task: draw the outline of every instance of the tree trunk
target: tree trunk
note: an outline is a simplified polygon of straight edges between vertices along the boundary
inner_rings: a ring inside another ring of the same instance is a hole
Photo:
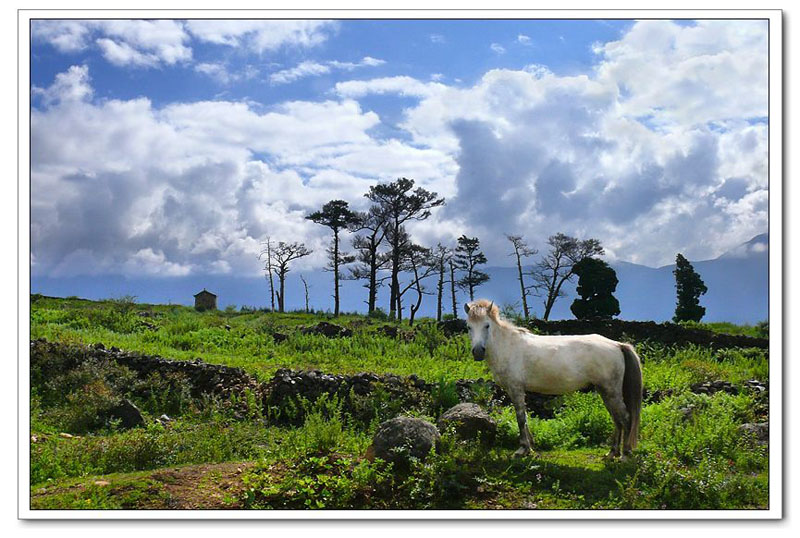
[[[334,257],[333,261],[334,275],[334,299],[335,303],[334,308],[334,317],[338,317],[340,304],[339,287],[339,256],[338,249],[339,245],[338,236],[338,231],[334,229]]]
[[[279,283],[280,291],[278,295],[278,302],[279,312],[283,313],[285,306],[285,273],[281,273],[279,276]]]
[[[439,266],[439,278],[437,290],[437,321],[441,321],[442,317],[442,301],[443,297],[444,275],[444,263],[442,262]]]
[[[515,249],[517,259],[518,271],[518,276],[521,288],[521,295],[523,308],[523,312],[525,319],[529,319],[529,312],[526,298],[526,294],[523,277],[523,273],[521,263],[521,257],[520,259],[519,251]]]
[[[271,263],[271,240],[269,237],[267,240],[267,257],[268,273],[270,288],[270,297],[271,311],[275,312],[275,294],[273,276],[273,271]]]
[[[418,272],[416,265],[413,266],[415,282],[415,288],[418,294],[416,305],[412,304],[410,306],[409,327],[413,326],[415,315],[421,305],[422,299],[423,296],[419,277]]]
[[[301,279],[303,283],[304,287],[305,295],[305,311],[308,315],[310,309],[309,308],[309,300],[308,287],[307,282],[303,276],[301,274]]]
[[[456,298],[455,281],[455,270],[452,260],[449,264],[451,280],[450,279],[451,287],[452,309],[452,313],[454,318],[458,318]]]

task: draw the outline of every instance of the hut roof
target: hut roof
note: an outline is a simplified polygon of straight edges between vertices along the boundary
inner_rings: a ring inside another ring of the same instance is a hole
[[[200,292],[194,295],[194,297],[202,296],[207,295],[215,297],[217,297],[217,295],[208,291],[204,289]]]

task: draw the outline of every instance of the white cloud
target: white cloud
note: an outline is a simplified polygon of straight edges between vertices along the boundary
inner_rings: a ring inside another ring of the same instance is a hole
[[[236,47],[245,46],[258,53],[273,51],[285,46],[292,46],[308,48],[319,45],[326,41],[331,34],[337,30],[339,24],[334,21],[300,20],[190,20],[185,23],[188,31],[199,40],[221,45]]]
[[[107,60],[117,66],[154,67],[189,62],[193,56],[191,44],[193,38],[197,41],[232,47],[244,47],[259,54],[277,50],[283,47],[309,48],[323,44],[337,29],[339,24],[333,21],[293,20],[117,20],[108,19],[104,20],[41,20],[32,22],[32,36],[34,40],[48,43],[63,53],[73,53],[85,50],[95,44]]]
[[[530,45],[531,43],[531,39],[529,36],[522,34],[518,34],[517,38],[517,42],[524,45]]]
[[[323,266],[328,238],[324,229],[306,220],[304,216],[335,197],[350,200],[358,209],[365,209],[364,192],[379,179],[395,179],[387,174],[417,174],[420,183],[433,184],[455,171],[450,156],[412,147],[398,141],[377,142],[366,133],[380,122],[376,114],[362,110],[356,101],[286,102],[264,111],[244,103],[226,101],[177,103],[156,109],[148,99],[93,101],[87,66],[76,66],[57,76],[52,86],[38,90],[43,104],[32,110],[32,216],[33,254],[38,274],[63,275],[109,273],[179,275],[193,273],[259,274],[258,243],[267,233],[282,240],[304,241],[317,252],[304,263]],[[265,161],[255,155],[268,155]]]
[[[438,44],[445,43],[446,41],[445,37],[443,35],[439,34],[430,34],[429,37],[431,42],[434,43]]]
[[[54,83],[49,87],[45,89],[33,87],[32,94],[41,96],[43,103],[47,106],[60,102],[71,102],[89,100],[93,94],[93,90],[90,85],[88,66],[71,66],[66,72],[57,74]]]
[[[281,240],[304,241],[317,252],[303,263],[319,267],[324,263],[325,231],[303,217],[335,196],[363,209],[363,193],[377,181],[406,176],[446,197],[448,204],[427,221],[411,227],[415,238],[422,242],[453,241],[462,233],[479,236],[491,263],[508,263],[503,233],[520,233],[539,248],[550,234],[561,232],[600,239],[617,258],[656,266],[672,262],[678,250],[693,259],[714,257],[764,231],[768,222],[767,125],[756,118],[766,116],[764,25],[713,21],[683,27],[665,21],[637,23],[617,41],[600,46],[597,69],[585,75],[561,76],[536,63],[519,70],[493,69],[467,88],[400,76],[339,82],[325,102],[292,101],[267,107],[228,101],[176,103],[156,109],[148,99],[94,101],[87,66],[75,66],[57,76],[50,87],[32,89],[40,99],[31,113],[32,181],[32,224],[34,270],[47,274],[78,274],[82,271],[146,272],[154,263],[173,275],[183,271],[256,274],[258,241],[268,234]],[[404,136],[378,138],[382,119],[356,100],[375,94],[415,97],[396,126]],[[224,45],[249,42],[255,36],[206,28],[206,40]],[[198,72],[222,78],[224,64],[196,65]],[[63,43],[78,42],[80,33],[62,29]],[[349,62],[318,63],[329,69],[348,69]],[[375,64],[366,58],[351,65]]]
[[[681,26],[669,21],[640,21],[620,40],[597,47],[604,57],[597,69],[597,78],[607,84],[623,88],[629,96],[620,101],[621,113],[632,117],[653,116],[653,121],[670,126],[687,126],[737,118],[763,117],[767,115],[767,21],[715,21],[707,20],[692,26]]]
[[[493,43],[490,45],[490,49],[495,53],[500,55],[505,53],[506,49],[501,45],[497,43]]]
[[[153,67],[158,65],[160,59],[154,54],[143,53],[131,47],[128,43],[122,42],[118,43],[110,39],[102,38],[96,41],[102,52],[104,57],[111,63],[118,66],[122,66],[131,65],[137,67]]]
[[[358,68],[379,66],[385,63],[385,61],[366,56],[359,62],[352,62],[330,61],[324,63],[320,63],[312,61],[305,61],[292,68],[282,70],[275,72],[270,75],[270,82],[273,84],[285,84],[293,82],[302,78],[327,74],[334,70],[338,70],[351,71]]]
[[[60,20],[36,20],[31,22],[31,32],[33,40],[48,42],[58,50],[63,53],[72,53],[80,51],[84,49],[88,46],[88,40],[91,30],[89,25],[84,21]]]
[[[32,35],[34,40],[43,41],[51,44],[61,52],[77,52],[87,49],[94,42],[108,61],[118,66],[155,67],[163,64],[170,65],[191,60],[193,51],[187,44],[190,38],[180,21],[166,20],[91,20],[74,21],[54,20],[41,20],[32,22]]]
[[[356,80],[340,82],[335,85],[334,92],[341,96],[351,98],[358,98],[373,94],[394,94],[412,97],[427,97],[435,94],[445,87],[438,83],[424,83],[407,76],[394,76],[368,80]]]

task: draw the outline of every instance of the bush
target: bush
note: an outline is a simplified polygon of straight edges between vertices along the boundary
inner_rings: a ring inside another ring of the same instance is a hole
[[[382,322],[385,322],[389,320],[388,314],[380,307],[376,307],[373,311],[367,314],[367,318],[370,319]]]

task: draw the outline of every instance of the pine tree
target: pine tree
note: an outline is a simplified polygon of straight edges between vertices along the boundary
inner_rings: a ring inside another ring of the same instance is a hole
[[[455,258],[457,267],[466,272],[457,283],[460,288],[469,291],[470,301],[474,300],[474,291],[476,287],[484,283],[490,279],[489,275],[477,269],[478,265],[486,264],[487,260],[484,254],[479,250],[480,246],[478,237],[470,238],[463,235],[457,239],[458,244],[455,250]]]
[[[696,273],[692,265],[682,254],[678,253],[676,257],[676,267],[673,272],[676,280],[677,302],[675,314],[672,320],[676,322],[687,321],[700,321],[705,313],[705,308],[699,305],[699,297],[708,291],[706,286],[698,273]]]
[[[307,219],[329,228],[333,231],[333,239],[331,247],[327,250],[329,261],[328,269],[334,273],[334,316],[339,316],[340,302],[339,284],[341,276],[340,267],[354,261],[356,257],[340,251],[339,231],[348,229],[357,223],[359,219],[358,215],[350,210],[346,201],[340,200],[333,200],[323,205],[321,210],[308,215]]]

